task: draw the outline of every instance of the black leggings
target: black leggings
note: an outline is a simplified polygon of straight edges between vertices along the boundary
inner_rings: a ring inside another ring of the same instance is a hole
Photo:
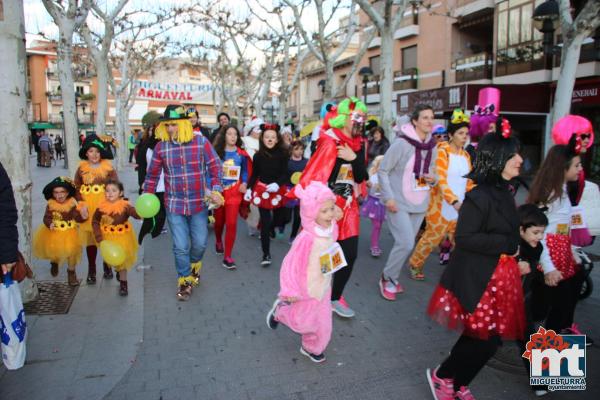
[[[555,287],[546,287],[548,295],[549,303],[549,309],[544,328],[551,329],[558,333],[562,330],[569,327],[573,323],[575,310],[583,282],[584,274],[581,268],[575,275],[566,280],[562,281]]]
[[[353,266],[356,260],[358,251],[358,236],[354,236],[343,240],[338,241],[344,253],[348,265],[334,273],[333,279],[331,300],[335,301],[339,300],[350,277],[352,272]]]
[[[261,208],[259,206],[260,224],[261,244],[263,255],[270,255],[270,236],[272,232],[274,234],[273,227],[277,226],[281,226],[281,222],[279,222],[283,220],[283,210],[280,208],[272,210]]]
[[[295,206],[294,208],[289,211],[292,213],[292,228],[290,236],[290,239],[295,238],[297,234],[300,227],[301,222],[300,215],[300,210],[299,206]]]
[[[483,340],[461,335],[456,343],[453,347],[449,356],[440,366],[437,372],[437,377],[446,379],[450,378],[454,379],[454,389],[459,391],[461,386],[468,386],[474,378],[485,365],[495,354],[501,342],[500,338],[495,336],[487,340]]]

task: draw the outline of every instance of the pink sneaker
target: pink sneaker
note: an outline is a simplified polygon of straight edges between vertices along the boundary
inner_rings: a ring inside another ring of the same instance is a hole
[[[374,257],[380,257],[382,253],[382,250],[378,247],[372,247],[370,248],[371,256]]]
[[[581,332],[576,323],[572,323],[571,327],[566,328],[561,331],[562,334],[583,335],[585,334]],[[586,347],[590,346],[594,344],[594,342],[590,337],[586,335]]]
[[[459,390],[455,392],[455,399],[458,400],[476,400],[474,396],[473,396],[468,387],[465,386],[461,386]]]
[[[452,379],[445,379],[437,377],[436,373],[438,368],[437,367],[432,371],[428,368],[426,371],[427,378],[434,400],[455,400],[454,394],[453,381]]]
[[[381,296],[385,299],[389,301],[395,301],[396,299],[396,292],[395,290],[397,286],[391,280],[385,279],[383,275],[382,275],[379,281],[379,287]]]

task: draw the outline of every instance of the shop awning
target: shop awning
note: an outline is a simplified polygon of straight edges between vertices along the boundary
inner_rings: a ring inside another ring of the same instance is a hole
[[[59,129],[61,125],[57,125],[49,122],[34,122],[28,124],[29,129]]]

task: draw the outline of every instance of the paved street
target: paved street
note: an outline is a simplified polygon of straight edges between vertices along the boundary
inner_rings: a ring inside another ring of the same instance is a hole
[[[433,323],[426,317],[424,310],[442,270],[434,254],[426,264],[426,282],[411,281],[406,270],[401,281],[406,291],[395,303],[384,301],[378,293],[377,281],[393,240],[385,227],[382,236],[383,258],[373,260],[368,253],[369,224],[364,220],[358,260],[345,296],[358,315],[352,320],[334,319],[333,338],[326,352],[327,360],[323,365],[315,365],[299,353],[300,338],[283,326],[272,332],[265,324],[265,315],[277,293],[279,264],[289,247],[287,242],[274,242],[272,246],[273,265],[267,269],[260,267],[260,241],[246,235],[245,225],[240,221],[234,255],[239,267],[236,271],[224,270],[214,252],[214,236],[209,239],[201,281],[189,302],[178,302],[175,297],[176,278],[169,234],[145,242],[145,260],[152,268],[130,274],[130,296],[124,299],[117,295],[117,281],[101,281],[94,288],[82,284],[69,314],[58,316],[28,317],[29,335],[27,366],[17,371],[0,370],[0,399],[105,399],[109,400],[240,399],[431,399],[424,371],[443,360],[457,336]],[[486,367],[470,387],[477,399],[533,399],[524,370],[519,376]],[[596,345],[587,351],[587,391],[579,393],[551,393],[546,399],[600,399],[600,353]],[[580,304],[576,318],[584,332],[600,341],[600,288]],[[39,193],[50,177],[64,173],[62,168],[38,169],[33,161],[34,191],[34,226],[40,222],[44,204]],[[36,259],[34,267],[38,280],[50,279],[48,265]],[[133,198],[135,175],[130,171],[121,175],[127,186],[127,194]],[[86,260],[78,268],[79,277],[85,279]],[[600,267],[592,275],[600,283]],[[598,242],[590,251],[600,254]]]

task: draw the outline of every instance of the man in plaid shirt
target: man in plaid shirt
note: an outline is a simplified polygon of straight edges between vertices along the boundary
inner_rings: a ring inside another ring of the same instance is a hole
[[[178,299],[184,301],[189,299],[194,285],[198,283],[203,255],[206,247],[208,234],[208,201],[218,206],[223,204],[221,193],[222,164],[218,156],[210,143],[201,135],[193,135],[193,129],[183,107],[176,105],[168,105],[155,133],[162,140],[156,145],[146,176],[144,190],[150,193],[155,191],[161,172],[164,172],[165,192],[164,200],[169,228],[172,234],[175,263],[178,275]]]

